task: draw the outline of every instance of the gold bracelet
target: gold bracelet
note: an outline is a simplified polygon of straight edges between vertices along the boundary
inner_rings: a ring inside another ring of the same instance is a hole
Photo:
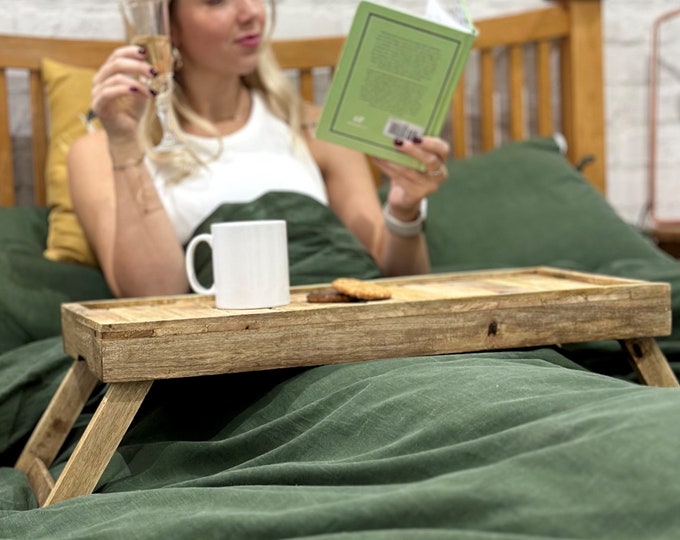
[[[118,165],[112,162],[112,167],[113,171],[117,171],[124,170],[130,168],[136,167],[142,164],[145,158],[144,153],[140,157],[134,160],[123,163]]]

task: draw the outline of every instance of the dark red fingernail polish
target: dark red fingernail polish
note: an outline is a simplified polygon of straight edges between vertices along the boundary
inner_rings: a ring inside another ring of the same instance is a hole
[[[419,144],[423,142],[423,140],[421,137],[417,136],[416,136],[412,138],[412,142],[416,144]]]
[[[155,68],[152,67],[150,70],[150,73],[152,77],[157,77],[159,73],[158,72]]]
[[[137,93],[139,91],[138,88],[134,87],[130,87],[129,90],[129,91],[133,93]]]
[[[394,140],[394,145],[397,146],[402,146],[404,143],[405,142],[401,139],[398,138]]]
[[[139,46],[138,52],[140,55],[144,55],[145,56],[147,52],[145,47],[141,46],[140,48]]]
[[[157,91],[153,89],[149,89],[150,92],[152,96],[156,97],[158,94],[158,92]]]

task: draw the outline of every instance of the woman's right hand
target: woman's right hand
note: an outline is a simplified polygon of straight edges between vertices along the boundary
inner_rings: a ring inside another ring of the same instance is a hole
[[[126,45],[115,50],[97,72],[93,78],[92,103],[93,111],[99,119],[107,133],[110,143],[117,140],[126,141],[135,136],[138,124],[142,116],[147,100],[154,97],[152,91],[143,81],[157,75],[151,64],[146,61],[146,50],[142,47],[131,45]]]

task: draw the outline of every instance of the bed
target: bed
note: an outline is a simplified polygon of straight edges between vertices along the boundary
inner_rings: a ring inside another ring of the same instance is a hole
[[[0,401],[0,538],[371,538],[380,539],[677,538],[680,533],[679,492],[676,450],[680,445],[678,390],[640,385],[617,343],[608,342],[369,361],[347,364],[156,382],[93,494],[40,508],[24,473],[13,465],[72,360],[63,353],[59,309],[64,302],[109,298],[111,294],[71,220],[62,159],[70,141],[84,129],[79,116],[87,111],[87,80],[113,43],[0,36],[0,118],[8,118],[6,79],[20,69],[28,72],[33,127],[32,204],[18,204],[16,181],[22,171],[12,167],[12,136],[5,121],[0,128]],[[450,178],[431,200],[426,235],[434,272],[547,266],[670,283],[673,319],[680,309],[680,265],[617,215],[602,195],[605,191],[600,2],[575,0],[553,3],[527,13],[477,22],[481,32],[465,81],[452,101]],[[325,208],[299,195],[274,193],[247,204],[220,206],[207,221],[279,217],[288,223],[292,284],[322,284],[339,275],[377,279],[379,271],[357,242]],[[307,99],[319,101],[317,77],[332,70],[342,37],[277,42],[276,57],[294,75]],[[100,386],[89,401],[50,470],[57,477],[105,390]],[[657,340],[675,373],[680,373],[680,328],[675,324],[670,335]],[[321,221],[325,227],[309,228],[309,220]]]

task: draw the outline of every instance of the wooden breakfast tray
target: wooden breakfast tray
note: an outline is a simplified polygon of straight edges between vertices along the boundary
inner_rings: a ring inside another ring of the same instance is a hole
[[[670,285],[540,267],[520,269],[433,275],[375,280],[391,289],[393,298],[381,301],[331,304],[307,303],[306,294],[319,286],[292,287],[290,305],[268,309],[246,310],[217,310],[213,296],[188,295],[127,300],[112,300],[63,304],[62,312],[64,347],[69,356],[86,361],[89,368],[102,382],[150,380],[385,358],[500,349],[612,339],[618,340],[667,335],[671,332]]]
[[[538,267],[526,269],[434,275],[378,280],[392,290],[391,300],[345,304],[308,304],[306,294],[317,287],[293,287],[290,305],[269,309],[238,311],[214,309],[212,297],[192,295],[64,304],[62,310],[64,347],[74,361],[17,460],[16,467],[26,473],[41,507],[92,492],[148,392],[154,380],[252,370],[358,361],[367,359],[425,355],[613,339],[620,340],[644,382],[660,386],[678,386],[678,382],[652,336],[667,335],[671,329],[670,290],[668,285]],[[55,480],[48,470],[99,380],[111,383],[59,477]]]

